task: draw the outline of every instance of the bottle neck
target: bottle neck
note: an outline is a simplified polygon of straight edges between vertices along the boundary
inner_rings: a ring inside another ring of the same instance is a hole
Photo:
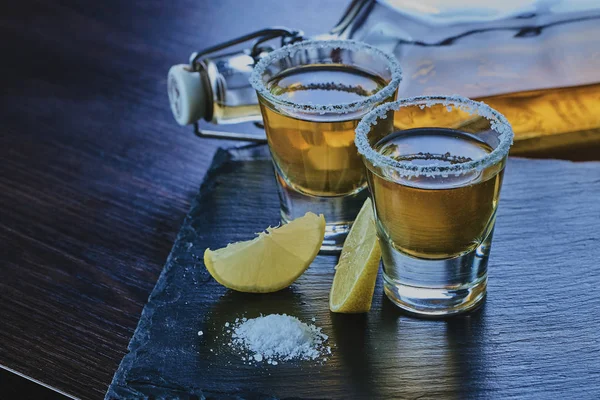
[[[204,119],[216,124],[231,124],[243,122],[261,121],[260,111],[256,94],[249,82],[250,75],[254,65],[254,60],[250,55],[243,53],[237,53],[223,55],[217,58],[204,60],[201,73],[206,83],[206,95],[209,99]]]

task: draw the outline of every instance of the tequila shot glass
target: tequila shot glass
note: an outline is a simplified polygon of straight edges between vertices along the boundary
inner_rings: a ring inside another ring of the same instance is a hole
[[[319,41],[305,41],[275,50],[258,62],[251,77],[251,83],[257,92],[269,146],[273,161],[281,206],[281,218],[284,223],[301,216],[309,211],[326,216],[326,230],[322,251],[339,251],[355,218],[367,195],[367,183],[361,158],[354,143],[354,130],[363,116],[380,104],[394,100],[401,80],[401,70],[396,58],[368,44],[344,40],[323,40]]]
[[[487,268],[504,169],[513,136],[512,128],[504,116],[483,103],[456,96],[431,96],[405,99],[381,105],[364,117],[357,127],[355,141],[365,165],[376,218],[376,224],[382,250],[385,292],[388,298],[401,308],[416,314],[443,317],[475,309],[485,299],[487,283]]]

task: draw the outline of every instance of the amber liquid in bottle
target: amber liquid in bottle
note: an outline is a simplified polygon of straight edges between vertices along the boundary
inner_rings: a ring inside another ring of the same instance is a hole
[[[569,150],[573,148],[581,148],[587,146],[596,146],[600,160],[600,84],[520,92],[477,98],[476,100],[484,102],[504,115],[512,125],[514,133],[514,143],[511,149],[511,155],[522,156],[542,156],[546,155],[556,157],[569,158]],[[431,115],[431,126],[440,126],[439,115]],[[466,129],[470,125],[458,125],[451,128],[458,129]],[[479,120],[475,118],[469,124],[477,124]],[[399,120],[396,127],[401,128]],[[479,119],[481,123],[487,122]]]

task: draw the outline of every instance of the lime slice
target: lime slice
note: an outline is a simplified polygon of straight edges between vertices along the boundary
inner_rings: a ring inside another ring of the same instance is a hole
[[[340,313],[355,313],[368,312],[370,309],[381,256],[381,251],[376,232],[371,200],[367,199],[363,205],[352,227],[344,244],[336,270],[330,293],[330,311]]]
[[[325,222],[323,215],[318,216],[310,212],[305,215],[277,228],[268,227],[266,232],[262,232],[253,240],[229,244],[227,247],[212,251],[208,248],[204,254],[204,261],[207,269],[213,278],[226,287],[237,291],[259,293],[275,292],[289,286],[306,270],[318,253],[324,238]]]

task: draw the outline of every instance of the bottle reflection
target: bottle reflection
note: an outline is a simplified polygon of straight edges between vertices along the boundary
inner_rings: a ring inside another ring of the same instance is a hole
[[[350,387],[357,396],[367,396],[371,398],[440,398],[461,399],[483,391],[490,379],[485,361],[486,357],[480,338],[485,337],[485,311],[483,307],[471,314],[446,320],[420,320],[407,316],[382,295],[375,299],[373,309],[368,315],[332,315],[332,321],[337,350]]]
[[[375,340],[379,343],[377,359],[389,359],[381,362],[385,365],[395,364],[395,368],[380,369],[380,383],[386,394],[392,395],[395,391],[399,396],[426,398],[452,398],[461,399],[473,393],[474,385],[486,380],[486,367],[483,361],[481,342],[477,339],[484,336],[479,332],[483,329],[484,313],[482,309],[470,314],[445,320],[419,320],[407,317],[387,299],[383,299],[379,321],[381,328],[377,330],[380,334]]]

